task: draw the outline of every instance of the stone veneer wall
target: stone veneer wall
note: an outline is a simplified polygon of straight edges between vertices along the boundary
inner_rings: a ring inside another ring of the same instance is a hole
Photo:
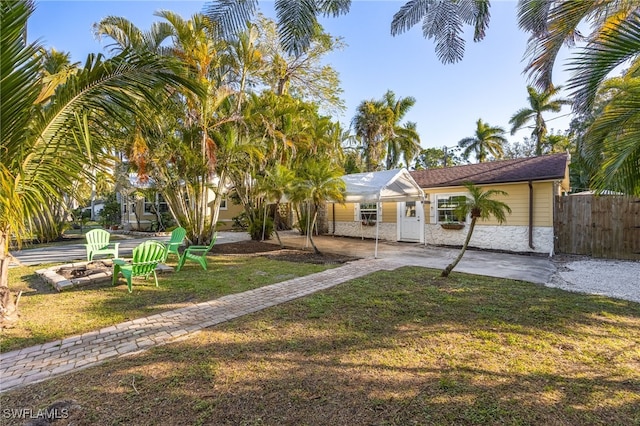
[[[343,236],[371,238],[375,239],[376,235],[376,226],[364,226],[359,222],[354,221],[350,222],[335,222],[335,235]],[[379,240],[397,241],[397,229],[395,223],[383,223],[385,222],[379,224]],[[329,230],[328,234],[333,234],[333,222],[329,221],[328,226]]]
[[[533,227],[533,250],[528,246],[528,226],[502,226],[476,225],[469,246],[478,248],[516,252],[530,252],[551,254],[554,246],[553,227]],[[462,245],[466,237],[469,225],[460,230],[452,230],[444,229],[438,224],[426,224],[426,243],[434,245]]]
[[[528,245],[528,226],[504,226],[476,225],[470,244],[471,247],[514,252],[531,252],[547,254],[551,254],[554,246],[553,227],[534,227],[533,234],[533,250]],[[452,230],[444,229],[438,224],[425,224],[425,231],[426,243],[430,245],[444,245],[461,246],[464,242],[469,228],[468,224],[462,230]],[[352,222],[336,222],[335,235],[355,237],[375,238],[376,226],[363,226],[358,222]],[[380,223],[379,240],[397,241],[397,229],[395,223]],[[333,223],[329,221],[329,234],[333,233]]]

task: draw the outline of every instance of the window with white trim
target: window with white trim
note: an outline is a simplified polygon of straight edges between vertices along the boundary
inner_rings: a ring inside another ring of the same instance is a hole
[[[227,199],[222,197],[220,205],[220,210],[226,210],[228,209],[227,204]]]
[[[157,196],[159,212],[164,213],[169,212],[169,209],[168,204],[164,198],[159,192]]]
[[[145,196],[144,199],[144,213],[154,213],[156,208],[160,213],[168,212],[169,208],[167,203],[160,193],[156,193],[155,195],[149,197]]]
[[[378,208],[377,203],[361,203],[358,205],[359,215],[359,219],[363,225],[370,225],[375,224],[378,219]]]
[[[455,209],[462,204],[466,203],[467,197],[464,195],[438,194],[436,197],[437,223],[449,223],[453,222],[462,223],[467,219],[464,217],[460,218],[456,216]]]
[[[155,202],[155,196],[152,197],[144,196],[144,212],[147,213],[152,213],[153,211],[154,206]]]

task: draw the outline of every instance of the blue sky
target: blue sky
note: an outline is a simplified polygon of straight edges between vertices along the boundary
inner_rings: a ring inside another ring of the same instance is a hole
[[[423,38],[419,23],[411,31],[395,37],[390,36],[390,23],[394,13],[406,2],[398,0],[375,1],[353,0],[350,13],[344,16],[322,20],[325,30],[335,36],[343,37],[347,47],[330,55],[326,60],[339,72],[347,109],[338,119],[345,125],[349,124],[359,103],[364,100],[381,98],[387,90],[392,90],[399,97],[413,96],[417,102],[404,119],[417,123],[423,147],[455,146],[460,139],[473,135],[476,121],[480,118],[492,125],[504,127],[509,132],[508,120],[518,109],[527,106],[526,77],[522,72],[525,65],[523,58],[527,36],[517,28],[516,0],[493,0],[491,10],[491,23],[484,41],[475,43],[468,37],[464,59],[456,64],[443,65],[437,59],[432,42]],[[71,53],[74,61],[84,62],[88,53],[102,52],[107,40],[100,42],[93,37],[92,24],[109,15],[124,16],[142,29],[148,29],[152,22],[160,20],[152,14],[159,9],[171,10],[186,18],[202,10],[205,1],[69,1],[39,0],[29,22],[28,35],[30,40],[38,39],[46,46]],[[545,116],[549,129],[562,130],[568,129],[570,108],[566,105],[560,113]],[[562,71],[562,61],[567,55],[563,51],[554,74],[555,85],[564,84],[568,75]],[[268,16],[275,16],[272,1],[261,2],[261,11]],[[510,142],[520,141],[531,133],[530,129],[507,136]]]

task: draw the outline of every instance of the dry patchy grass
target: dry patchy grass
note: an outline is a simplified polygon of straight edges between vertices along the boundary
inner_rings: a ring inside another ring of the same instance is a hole
[[[448,279],[435,278],[439,272],[413,267],[376,273],[326,291],[204,330],[185,340],[1,395],[2,407],[39,409],[57,400],[74,399],[81,407],[69,419],[55,424],[94,425],[460,425],[499,424],[522,425],[640,425],[640,305],[631,302],[571,293],[520,282],[458,274]]]

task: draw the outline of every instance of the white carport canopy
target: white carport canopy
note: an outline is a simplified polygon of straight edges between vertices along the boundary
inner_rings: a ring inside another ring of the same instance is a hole
[[[375,172],[371,172],[352,174],[343,176],[342,178],[346,185],[345,203],[371,203],[375,202],[379,211],[381,202],[400,202],[417,200],[424,201],[424,192],[411,176],[406,168],[402,168]],[[377,259],[379,230],[379,221],[376,221],[375,256]]]

